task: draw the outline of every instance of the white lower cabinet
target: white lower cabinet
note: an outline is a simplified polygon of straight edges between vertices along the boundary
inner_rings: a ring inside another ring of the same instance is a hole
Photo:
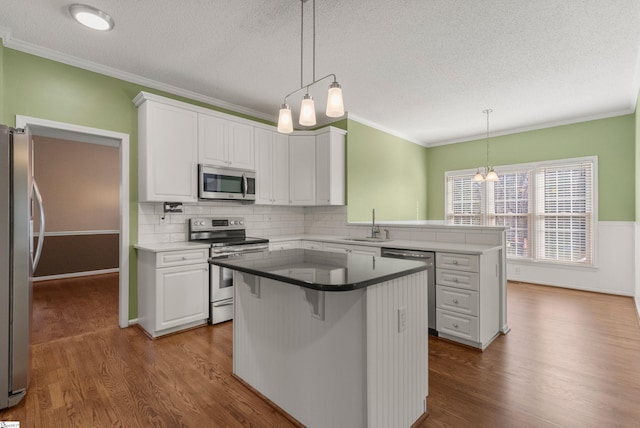
[[[156,252],[138,250],[138,321],[141,327],[152,337],[157,337],[207,323],[209,315],[209,281],[208,248],[191,250]]]
[[[499,334],[499,253],[495,251],[479,255],[436,252],[436,328],[440,337],[455,341],[484,350]]]

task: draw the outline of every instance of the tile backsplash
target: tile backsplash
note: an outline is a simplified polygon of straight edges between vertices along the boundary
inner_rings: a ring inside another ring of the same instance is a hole
[[[200,216],[218,216],[222,217],[237,216],[244,217],[248,236],[272,238],[277,236],[314,235],[324,235],[358,237],[369,236],[371,224],[348,224],[347,206],[309,207],[269,206],[250,204],[240,204],[232,202],[204,202],[196,204],[183,205],[184,212],[180,214],[163,214],[163,203],[140,203],[138,218],[138,244],[182,242],[188,241],[188,219]],[[388,229],[391,239],[494,245],[501,245],[504,234],[500,228],[448,226],[440,222],[427,222],[427,224],[406,225],[384,224],[380,226],[382,237]]]
[[[207,202],[194,205],[184,205],[182,214],[163,214],[163,203],[140,203],[138,215],[138,244],[157,243],[183,242],[188,240],[188,222],[190,218],[201,216],[210,217],[226,217],[237,216],[244,217],[248,236],[261,237],[266,237],[290,235],[299,235],[305,232],[305,207],[269,206],[220,202]]]

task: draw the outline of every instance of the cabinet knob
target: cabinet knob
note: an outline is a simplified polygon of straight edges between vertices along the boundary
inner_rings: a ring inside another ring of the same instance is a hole
[[[457,265],[458,263],[458,261],[457,260],[453,260],[452,263],[452,264]]]
[[[453,327],[457,329],[458,328],[458,324],[456,322],[455,324],[454,322]]]
[[[453,303],[456,304],[458,304],[458,300],[457,299],[453,299]]]
[[[458,283],[458,281],[459,281],[457,277],[455,277],[454,279],[453,277],[453,282]]]

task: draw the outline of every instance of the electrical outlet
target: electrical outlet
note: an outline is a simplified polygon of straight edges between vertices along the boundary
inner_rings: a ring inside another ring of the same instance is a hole
[[[405,306],[398,309],[398,332],[403,332],[406,328],[406,321],[407,323],[406,316],[406,306]]]
[[[520,275],[521,273],[520,267],[515,267],[515,275]]]

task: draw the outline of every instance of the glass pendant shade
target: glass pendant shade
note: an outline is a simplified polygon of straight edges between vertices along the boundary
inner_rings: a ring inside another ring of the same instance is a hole
[[[480,173],[479,169],[478,169],[473,179],[474,182],[482,182],[485,180],[484,176]]]
[[[490,182],[495,182],[499,181],[499,178],[497,174],[493,169],[493,167],[489,167],[489,171],[485,179]]]
[[[341,86],[337,82],[333,82],[329,87],[327,100],[326,113],[327,117],[340,117],[344,115],[344,109],[342,93]]]
[[[308,92],[303,98],[301,105],[300,116],[299,121],[300,125],[305,126],[314,126],[316,123],[316,117],[315,106],[313,98]]]
[[[287,104],[282,104],[281,109],[280,107],[278,122],[277,131],[281,133],[289,133],[293,132],[293,123],[291,110]]]

